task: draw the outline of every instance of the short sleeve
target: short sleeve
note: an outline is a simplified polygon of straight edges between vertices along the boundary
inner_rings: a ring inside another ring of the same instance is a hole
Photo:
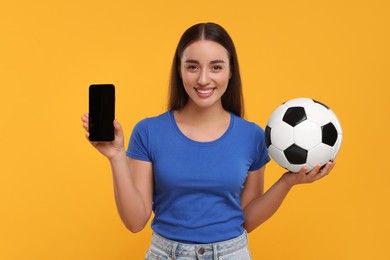
[[[149,145],[148,139],[149,139],[147,119],[145,119],[136,124],[134,128],[130,138],[128,148],[126,152],[127,156],[136,159],[151,162],[151,158],[148,143]]]
[[[255,171],[259,169],[264,166],[264,165],[270,161],[270,158],[265,143],[265,137],[264,130],[260,127],[254,123],[255,127],[255,136],[254,140],[255,144],[255,151],[254,160],[252,164],[249,169],[249,171]]]

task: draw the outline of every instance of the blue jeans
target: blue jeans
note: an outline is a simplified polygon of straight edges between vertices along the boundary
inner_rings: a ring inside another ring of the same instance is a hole
[[[145,260],[197,260],[250,260],[251,258],[248,248],[248,243],[247,234],[246,232],[237,238],[211,244],[185,244],[167,239],[153,232],[151,244],[145,258]]]

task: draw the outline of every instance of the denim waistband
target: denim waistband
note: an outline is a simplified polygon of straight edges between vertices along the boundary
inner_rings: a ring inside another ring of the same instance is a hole
[[[207,254],[212,254],[215,260],[216,259],[221,256],[237,251],[243,248],[248,246],[247,232],[246,231],[240,236],[229,240],[208,244],[189,244],[181,243],[176,241],[170,240],[161,236],[156,233],[153,233],[152,238],[152,244],[160,250],[166,253],[173,259],[178,256],[185,257],[191,257],[195,258]]]

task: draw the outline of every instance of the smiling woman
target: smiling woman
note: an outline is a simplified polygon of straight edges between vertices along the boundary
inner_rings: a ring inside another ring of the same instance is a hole
[[[193,26],[186,31],[180,40],[176,51],[171,73],[170,100],[168,111],[158,116],[142,120],[134,128],[125,154],[123,132],[119,121],[114,121],[115,131],[115,140],[111,142],[92,142],[95,148],[108,158],[112,169],[115,193],[118,211],[125,225],[133,232],[138,232],[144,228],[153,211],[154,217],[152,224],[153,234],[151,243],[146,259],[165,258],[169,259],[184,256],[188,259],[197,259],[201,256],[210,259],[251,259],[246,235],[272,216],[277,210],[292,187],[297,184],[313,182],[327,175],[333,167],[333,163],[328,163],[320,173],[318,165],[308,175],[304,167],[299,174],[286,173],[263,195],[265,166],[270,160],[265,144],[264,131],[256,124],[243,119],[243,106],[241,82],[237,58],[233,42],[227,32],[219,25],[212,23],[201,23]],[[82,118],[88,136],[88,115]]]

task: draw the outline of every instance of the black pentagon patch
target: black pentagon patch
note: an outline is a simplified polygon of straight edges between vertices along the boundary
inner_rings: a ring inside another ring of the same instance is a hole
[[[302,164],[306,163],[308,151],[294,144],[284,150],[284,154],[289,163],[294,164]]]
[[[332,147],[333,147],[336,142],[338,137],[338,133],[337,130],[333,124],[334,123],[329,123],[321,127],[322,131],[322,142]]]
[[[316,100],[313,100],[314,102],[323,106],[328,109],[330,109],[328,106]]]
[[[266,147],[268,148],[271,144],[271,129],[267,124],[265,131],[265,139]]]
[[[284,115],[282,120],[287,123],[293,127],[297,125],[307,119],[306,112],[305,114],[305,109],[302,107],[292,107],[288,108]]]

